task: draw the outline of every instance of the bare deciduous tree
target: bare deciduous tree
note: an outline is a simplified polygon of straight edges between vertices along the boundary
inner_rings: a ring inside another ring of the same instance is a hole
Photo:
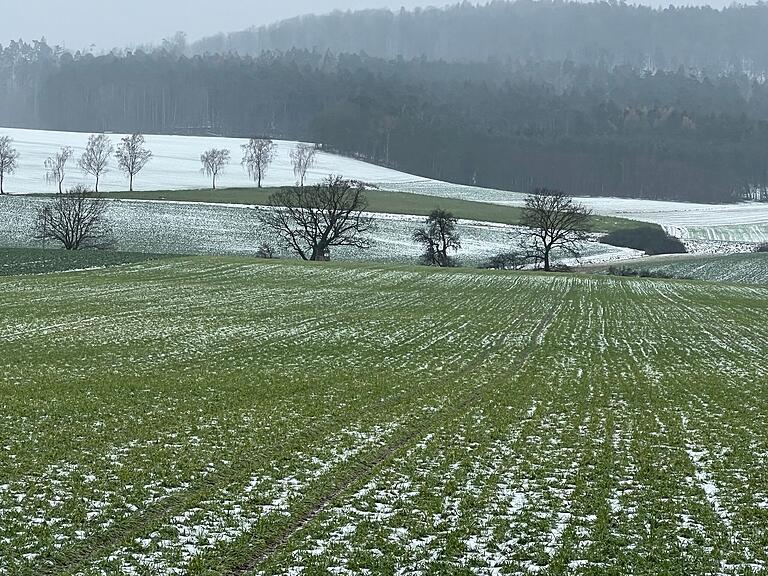
[[[452,213],[439,209],[433,211],[427,219],[425,227],[416,231],[413,236],[414,241],[421,244],[424,249],[421,261],[428,266],[451,267],[456,265],[455,259],[448,255],[450,251],[456,251],[461,247],[460,236],[457,230],[458,219]]]
[[[203,153],[200,158],[202,166],[201,171],[206,175],[212,178],[212,189],[216,191],[216,180],[218,176],[223,170],[230,160],[230,151],[225,149],[219,149],[213,148]]]
[[[116,158],[118,162],[118,166],[129,178],[129,190],[133,192],[133,182],[134,178],[146,165],[152,159],[152,152],[145,148],[144,144],[145,142],[144,136],[140,134],[135,134],[124,137],[118,145],[116,153]]]
[[[273,160],[276,146],[272,140],[251,138],[249,142],[242,146],[244,154],[241,162],[248,172],[249,176],[253,179],[257,181],[258,188],[261,188],[263,179],[269,166]]]
[[[5,194],[4,189],[4,182],[5,176],[13,173],[17,166],[17,162],[19,155],[17,150],[12,145],[13,141],[10,137],[4,136],[0,138],[0,194]]]
[[[90,136],[85,150],[79,161],[79,166],[84,173],[94,176],[96,180],[95,187],[95,192],[98,193],[99,182],[101,175],[108,171],[109,161],[114,151],[110,138],[104,134],[95,134]]]
[[[66,170],[66,165],[73,154],[72,148],[68,147],[63,147],[60,151],[53,156],[47,158],[44,164],[46,169],[46,182],[57,185],[60,195],[63,191],[63,186]]]
[[[306,175],[307,171],[314,165],[316,153],[315,145],[300,143],[290,152],[290,156],[293,166],[294,173],[297,179],[297,183],[300,187],[304,187]]]
[[[537,262],[542,263],[545,271],[551,270],[551,256],[554,249],[575,257],[579,256],[581,245],[588,237],[589,222],[592,212],[562,191],[545,189],[537,189],[526,198],[521,224],[527,229],[522,233],[531,257]]]
[[[34,227],[34,237],[42,241],[51,240],[60,242],[66,250],[76,250],[89,247],[107,247],[110,243],[111,231],[106,219],[109,204],[103,197],[95,196],[84,186],[79,185],[57,196],[47,204],[39,208]]]
[[[321,184],[303,188],[287,188],[273,194],[270,198],[271,209],[262,212],[260,218],[263,224],[304,260],[329,261],[331,247],[348,246],[363,249],[371,247],[366,234],[374,228],[373,219],[364,214],[367,204],[364,185],[360,182],[346,179],[339,176],[330,176]]]

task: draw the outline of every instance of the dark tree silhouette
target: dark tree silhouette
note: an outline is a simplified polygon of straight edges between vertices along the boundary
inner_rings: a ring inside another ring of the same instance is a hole
[[[314,186],[281,189],[270,197],[271,208],[263,211],[260,215],[261,222],[303,260],[326,261],[330,259],[330,252],[333,247],[347,246],[365,249],[370,247],[370,242],[366,235],[374,228],[373,219],[364,213],[367,206],[364,186],[361,182],[345,179],[340,176],[330,176],[322,183]]]
[[[424,250],[421,261],[428,266],[451,267],[457,265],[455,260],[448,252],[459,250],[461,246],[460,236],[457,229],[458,219],[450,212],[439,209],[433,211],[427,219],[424,228],[417,230],[413,236],[414,241],[422,245]]]
[[[259,247],[255,255],[256,258],[265,259],[275,259],[276,255],[275,251],[272,245],[264,241]]]
[[[105,247],[110,244],[111,230],[106,219],[106,215],[109,207],[108,201],[97,195],[93,195],[86,187],[79,185],[61,194],[57,194],[53,200],[39,208],[34,226],[34,237],[42,241],[51,240],[60,242],[66,250],[76,250],[92,247]]]
[[[526,229],[521,233],[531,258],[543,264],[545,272],[551,270],[551,257],[554,250],[560,251],[574,257],[579,257],[582,243],[588,239],[588,231],[591,212],[562,191],[543,189],[538,189],[526,197],[521,223]]]

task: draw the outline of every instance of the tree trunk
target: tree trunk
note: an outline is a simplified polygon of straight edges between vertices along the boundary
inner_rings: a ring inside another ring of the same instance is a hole
[[[133,174],[130,174],[129,179],[129,191],[132,192],[133,192]]]
[[[214,174],[212,178],[212,188],[215,192],[216,188],[216,175]]]
[[[0,195],[3,195],[4,193],[3,185],[4,177],[4,173],[2,172],[0,172]]]
[[[545,248],[544,253],[544,271],[546,272],[550,271],[550,252],[548,248]]]
[[[98,190],[99,182],[99,176],[97,173],[96,177],[95,190],[96,193],[98,193],[99,189]]]
[[[330,259],[327,247],[322,246],[318,246],[313,249],[311,260],[314,261],[329,261]]]

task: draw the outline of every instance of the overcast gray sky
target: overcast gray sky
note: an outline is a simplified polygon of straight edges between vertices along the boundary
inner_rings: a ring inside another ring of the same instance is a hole
[[[88,47],[93,42],[99,50],[160,41],[180,30],[185,31],[192,40],[222,31],[233,31],[307,13],[323,13],[334,9],[391,8],[442,5],[448,0],[196,0],[45,0],[0,0],[3,5],[0,26],[0,43],[7,44],[9,40],[22,38],[26,40],[38,39],[44,35],[50,44],[62,43],[72,50]]]
[[[158,42],[180,30],[186,32],[191,40],[223,31],[234,31],[302,14],[327,12],[334,9],[393,8],[438,5],[445,5],[449,0],[71,0],[0,0],[3,5],[0,26],[0,43],[7,44],[9,40],[22,38],[26,40],[38,39],[45,36],[50,44],[62,44],[73,50],[85,48],[94,43],[98,51]],[[702,4],[707,0],[678,0],[673,3]],[[711,0],[714,5],[722,5],[731,0]],[[650,0],[651,3],[669,4],[669,0]]]

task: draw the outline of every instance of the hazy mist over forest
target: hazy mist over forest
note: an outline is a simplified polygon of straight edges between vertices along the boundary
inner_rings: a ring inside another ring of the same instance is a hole
[[[184,31],[191,40],[222,31],[228,32],[265,24],[308,13],[324,13],[335,9],[392,8],[424,6],[437,3],[426,0],[286,0],[278,3],[268,0],[218,0],[213,10],[207,0],[134,0],[127,11],[122,3],[112,0],[76,0],[67,4],[66,10],[62,10],[60,0],[33,0],[23,3],[9,2],[3,8],[3,22],[0,28],[0,43],[21,39],[27,40],[38,39],[44,35],[50,44],[62,44],[73,50],[86,48],[94,43],[97,50],[107,50],[116,47],[127,47],[139,44],[156,43],[178,31]]]
[[[0,46],[0,126],[66,131],[261,137],[312,142],[336,152],[428,178],[509,190],[556,187],[579,195],[717,201],[768,197],[768,53],[765,48],[768,4],[657,8],[613,2],[578,3],[559,0],[529,0],[455,3],[437,9],[362,9],[384,0],[355,1],[355,11],[326,12],[334,8],[350,8],[352,1],[251,3],[222,0],[213,12],[197,1],[155,3],[137,0],[133,10],[118,13],[110,2],[98,9],[89,1],[75,3],[68,11],[40,10],[49,3],[39,1],[27,33],[12,24],[17,5],[2,26],[28,38]],[[79,49],[74,39],[96,38],[119,50]],[[69,38],[66,51],[56,45],[57,34]],[[277,21],[281,17],[312,11],[324,12]],[[46,19],[62,17],[53,34]]]
[[[23,39],[28,41],[45,37],[50,45],[61,44],[72,50],[88,49],[92,45],[99,51],[159,42],[181,30],[192,40],[222,32],[232,32],[255,26],[267,25],[283,19],[311,13],[320,14],[336,10],[356,10],[376,8],[393,9],[438,6],[457,3],[443,0],[287,0],[280,2],[265,0],[219,0],[212,11],[211,3],[204,0],[134,0],[127,11],[122,3],[111,0],[75,0],[62,9],[60,0],[32,0],[25,2],[8,2],[3,7],[3,21],[0,27],[0,43]],[[709,4],[714,7],[723,7],[732,3],[727,0],[716,0],[705,2],[701,0],[679,1],[650,0],[640,3],[655,6],[681,5],[690,6]],[[484,0],[475,4],[487,4]]]

